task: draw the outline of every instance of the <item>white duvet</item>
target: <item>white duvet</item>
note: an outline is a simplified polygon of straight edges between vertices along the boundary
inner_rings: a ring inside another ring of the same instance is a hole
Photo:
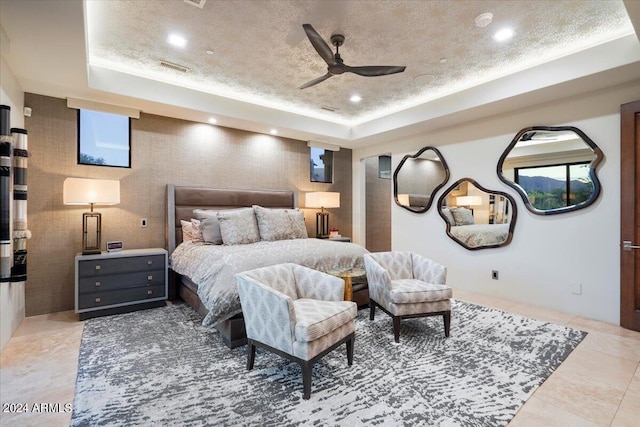
[[[313,238],[256,242],[254,243],[229,246],[187,242],[180,244],[171,255],[171,268],[178,273],[186,276],[198,286],[198,295],[209,312],[203,321],[203,325],[208,326],[214,325],[239,313],[241,309],[234,274],[255,268],[290,262],[321,271],[338,268],[363,268],[363,255],[368,252],[364,247],[354,244]]]

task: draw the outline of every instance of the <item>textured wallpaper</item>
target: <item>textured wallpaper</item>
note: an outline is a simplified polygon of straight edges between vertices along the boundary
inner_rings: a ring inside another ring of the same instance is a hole
[[[25,127],[29,133],[29,225],[34,237],[30,240],[28,280],[26,286],[25,309],[28,316],[74,309],[74,258],[82,246],[82,213],[89,207],[64,206],[62,200],[63,180],[68,177],[118,179],[121,183],[121,204],[96,208],[102,215],[103,241],[122,240],[126,249],[165,247],[166,184],[170,183],[218,186],[229,188],[270,189],[292,189],[299,192],[302,207],[303,193],[311,191],[337,191],[341,193],[341,208],[329,210],[331,226],[338,226],[343,236],[351,236],[352,212],[352,181],[351,150],[343,149],[334,154],[334,184],[311,183],[309,179],[309,149],[306,142],[141,113],[140,119],[132,119],[131,149],[132,169],[77,165],[77,110],[67,108],[66,100],[26,93],[25,104],[33,109],[32,117],[25,118]],[[304,209],[309,236],[315,235],[315,210]],[[148,228],[139,227],[140,218],[148,218]]]

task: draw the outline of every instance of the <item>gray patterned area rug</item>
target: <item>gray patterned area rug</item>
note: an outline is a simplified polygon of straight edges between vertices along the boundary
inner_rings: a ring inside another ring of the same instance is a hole
[[[584,332],[460,301],[453,301],[450,339],[444,337],[441,317],[403,320],[399,345],[394,343],[391,318],[379,311],[374,322],[368,321],[368,310],[361,310],[356,320],[356,336],[353,366],[348,367],[345,348],[340,348],[327,355],[314,367],[311,400],[303,400],[299,365],[258,349],[253,371],[246,371],[246,346],[231,350],[224,346],[217,333],[201,326],[201,317],[184,304],[89,320],[84,325],[71,425],[149,425],[284,426],[305,425],[354,426],[362,425],[489,426],[506,425],[536,388],[554,371],[585,336]]]

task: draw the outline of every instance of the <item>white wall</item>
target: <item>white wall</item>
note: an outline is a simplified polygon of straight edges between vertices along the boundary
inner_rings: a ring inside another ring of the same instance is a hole
[[[14,332],[25,316],[25,282],[18,283],[0,283],[0,350],[4,348]],[[11,127],[24,127],[24,117],[22,113],[24,105],[24,94],[13,73],[6,63],[3,57],[0,57],[0,105],[7,105],[11,107]]]
[[[578,96],[559,102],[544,104],[435,131],[431,133],[388,142],[377,146],[354,150],[354,232],[358,239],[364,238],[363,223],[360,159],[379,153],[392,151],[394,168],[405,154],[413,154],[421,147],[429,145],[438,147],[450,167],[451,177],[446,186],[437,193],[436,198],[440,197],[453,182],[464,177],[472,178],[485,188],[510,193],[516,201],[518,215],[513,241],[507,247],[472,251],[467,250],[446,236],[444,222],[432,206],[426,214],[414,214],[394,205],[392,209],[392,249],[397,250],[413,250],[446,265],[448,269],[448,284],[452,287],[526,303],[618,324],[620,296],[620,175],[620,130],[619,105],[640,98],[640,80],[629,84]],[[524,206],[520,195],[497,179],[496,168],[498,158],[520,129],[535,125],[570,125],[580,128],[604,151],[605,159],[597,170],[602,186],[602,193],[594,205],[576,212],[545,217],[531,214]],[[572,295],[571,283],[582,283],[582,295]],[[491,270],[499,270],[500,280],[491,280]]]

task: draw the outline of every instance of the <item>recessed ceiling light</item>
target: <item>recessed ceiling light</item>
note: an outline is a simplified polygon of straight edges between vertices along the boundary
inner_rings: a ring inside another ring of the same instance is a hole
[[[275,135],[279,132],[275,129],[271,129],[270,132],[272,135]]]
[[[209,118],[208,121],[211,124],[215,124],[217,123],[217,119],[212,117],[213,118]]]
[[[215,54],[214,53],[214,51],[209,49],[210,50],[206,50],[206,54],[211,55]]]
[[[492,21],[493,15],[490,13],[482,13],[476,17],[474,21],[477,27],[481,27],[481,28],[485,27],[491,23]]]
[[[447,59],[446,58],[442,58],[438,61],[443,64],[447,62]]]
[[[350,99],[351,102],[356,103],[360,102],[362,99],[359,95],[355,94],[351,96]]]
[[[503,28],[495,33],[493,36],[494,40],[501,42],[505,41],[509,39],[514,36],[514,31],[510,28]]]
[[[167,41],[170,44],[178,47],[182,47],[186,46],[187,42],[187,40],[183,37],[177,34],[173,33],[168,36]]]

